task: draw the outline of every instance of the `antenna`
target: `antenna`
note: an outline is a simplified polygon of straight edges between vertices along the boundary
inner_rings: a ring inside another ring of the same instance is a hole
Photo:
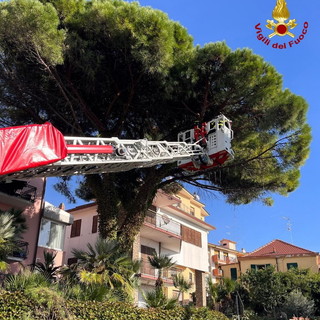
[[[287,221],[286,226],[287,224],[287,229],[290,233],[291,243],[293,243],[292,227],[291,219],[288,217],[283,216],[282,218]]]

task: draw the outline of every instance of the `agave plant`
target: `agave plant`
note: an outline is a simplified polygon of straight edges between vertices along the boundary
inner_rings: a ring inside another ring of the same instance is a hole
[[[56,280],[57,273],[60,267],[55,267],[55,265],[54,261],[57,254],[48,251],[44,251],[43,256],[44,254],[44,263],[40,262],[37,262],[35,265],[35,270],[41,273],[47,277],[50,281],[52,281]]]

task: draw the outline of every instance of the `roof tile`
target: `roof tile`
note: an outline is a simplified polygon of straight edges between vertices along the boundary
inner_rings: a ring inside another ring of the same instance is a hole
[[[311,251],[310,251],[283,241],[281,240],[276,239],[272,241],[261,247],[257,249],[252,252],[245,255],[244,258],[249,257],[260,257],[269,256],[290,255],[298,255],[309,254],[307,255],[313,254],[313,255],[318,253]]]

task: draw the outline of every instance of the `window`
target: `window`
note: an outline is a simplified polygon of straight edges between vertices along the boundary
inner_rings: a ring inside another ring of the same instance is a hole
[[[152,276],[156,276],[156,273],[155,268],[152,267],[148,260],[148,256],[149,257],[156,253],[156,251],[154,248],[143,245],[141,245],[141,259],[140,272],[143,274],[151,275]]]
[[[189,273],[189,281],[192,282],[193,280],[193,275],[190,271]]]
[[[231,275],[231,279],[233,280],[237,280],[237,268],[231,268],[230,271]]]
[[[189,243],[193,244],[197,246],[202,247],[201,237],[201,233],[195,230],[188,227],[182,225],[181,228],[181,230],[182,240]]]
[[[93,216],[92,225],[92,233],[97,233],[98,225],[98,215],[94,215],[96,216]]]
[[[40,232],[38,245],[42,247],[46,247],[52,249],[64,250],[63,249],[64,238],[65,232],[65,225],[46,219],[43,218],[41,222]]]
[[[154,254],[156,254],[156,250],[154,248],[143,245],[141,245],[141,252],[142,254],[146,254],[152,256]]]
[[[174,290],[172,292],[172,298],[177,299],[179,297],[181,299],[182,298],[180,294],[179,296],[179,292],[180,291]]]
[[[80,236],[81,228],[81,219],[79,219],[74,221],[71,228],[71,232],[70,237],[75,237]]]
[[[257,264],[252,264],[251,267],[251,269],[256,270],[267,269],[265,268],[272,266],[269,264],[263,264],[255,265]]]
[[[289,270],[295,268],[297,269],[298,267],[298,263],[287,263],[287,270]]]
[[[70,258],[67,260],[67,264],[70,265],[77,263],[77,258]]]
[[[183,271],[180,269],[175,267],[171,267],[170,270],[171,277],[173,277],[181,273]]]
[[[195,216],[195,208],[191,206],[190,209],[190,214],[194,216]]]

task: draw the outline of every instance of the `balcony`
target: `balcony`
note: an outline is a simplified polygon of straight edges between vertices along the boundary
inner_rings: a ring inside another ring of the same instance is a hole
[[[143,238],[151,239],[155,240],[160,243],[163,247],[168,249],[174,252],[180,252],[181,246],[181,225],[164,214],[165,215],[158,214],[150,210],[149,210],[146,215],[142,228],[140,230],[140,236]]]
[[[16,248],[7,258],[10,262],[14,262],[14,261],[18,262],[22,261],[26,259],[28,254],[28,242],[17,240],[13,242],[16,246]]]
[[[177,236],[181,236],[181,224],[175,221],[174,221],[166,215],[161,215],[156,213],[149,210],[146,215],[145,219],[145,223],[152,225],[155,227],[171,233],[176,235]]]
[[[150,239],[154,239],[166,248],[174,252],[180,252],[181,242],[181,224],[173,220],[165,214],[164,215],[158,214],[150,210],[149,210],[146,215],[143,226],[140,231],[141,237]]]
[[[212,272],[213,276],[218,277],[223,277],[223,271],[220,269],[213,269]]]
[[[11,196],[19,198],[30,202],[34,202],[35,201],[37,188],[28,184],[26,181],[17,180],[13,180],[10,182],[0,182],[0,192],[1,192],[9,196]]]
[[[178,208],[182,211],[186,213],[190,214],[194,216],[195,215],[194,208],[184,205],[186,204],[179,203],[175,203],[177,204],[172,205]]]
[[[212,256],[212,260],[214,263],[221,264],[225,264],[236,263],[237,261],[237,259],[235,258],[231,258],[227,256],[221,256],[217,254],[216,254]]]
[[[141,278],[144,284],[148,283],[154,285],[155,282],[158,276],[158,270],[152,267],[149,262],[148,260],[142,260],[141,263],[140,268]],[[173,283],[173,279],[174,275],[178,274],[179,270],[178,269],[173,267],[173,268],[168,269],[163,271],[162,275],[162,279],[164,283],[164,285],[172,285]]]

